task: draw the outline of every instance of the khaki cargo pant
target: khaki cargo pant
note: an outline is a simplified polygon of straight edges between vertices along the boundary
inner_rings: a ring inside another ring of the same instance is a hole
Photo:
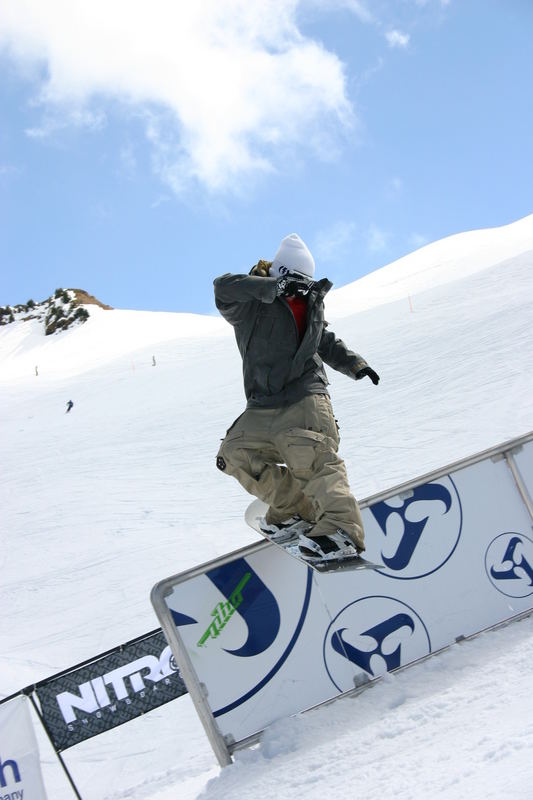
[[[312,536],[331,533],[340,527],[346,532],[360,550],[364,550],[364,533],[359,507],[350,491],[345,465],[338,454],[339,436],[329,397],[315,393],[288,407],[272,409],[255,408],[246,410],[234,423],[223,440],[217,458],[217,466],[223,471],[235,477],[248,492],[268,504],[267,521],[272,523],[281,522],[297,512],[302,518],[315,523]]]

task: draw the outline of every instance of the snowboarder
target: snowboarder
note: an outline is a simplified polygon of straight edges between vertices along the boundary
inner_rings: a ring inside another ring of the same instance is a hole
[[[283,239],[273,261],[259,261],[248,274],[224,274],[214,280],[216,306],[223,316],[234,328],[237,344],[242,357],[246,408],[229,429],[220,447],[216,462],[219,469],[235,477],[248,492],[264,501],[269,507],[264,521],[269,537],[279,542],[297,537],[302,558],[310,561],[355,556],[365,550],[363,526],[358,505],[350,490],[345,465],[338,454],[339,436],[337,422],[333,414],[323,362],[355,380],[368,376],[376,386],[380,378],[361,356],[351,351],[328,329],[324,317],[324,297],[333,284],[327,279],[314,281],[315,264],[309,249],[296,233]]]
[[[67,408],[65,413],[69,413],[74,405],[72,400],[69,400],[67,403]]]

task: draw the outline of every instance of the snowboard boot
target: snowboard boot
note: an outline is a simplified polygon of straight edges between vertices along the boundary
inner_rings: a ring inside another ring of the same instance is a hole
[[[279,523],[267,523],[264,518],[260,520],[260,528],[272,541],[278,544],[283,544],[294,539],[298,539],[298,536],[310,530],[312,525],[297,514]]]
[[[352,541],[342,529],[338,529],[334,533],[326,535],[321,535],[314,537],[307,536],[303,533],[300,533],[298,543],[300,557],[304,560],[311,562],[320,561],[341,560],[345,558],[352,558],[360,556],[360,552],[355,546]]]

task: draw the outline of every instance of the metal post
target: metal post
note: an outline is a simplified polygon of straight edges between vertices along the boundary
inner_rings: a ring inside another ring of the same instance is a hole
[[[510,469],[521,497],[529,513],[531,519],[533,520],[533,504],[529,495],[526,487],[512,454],[517,450],[512,450],[504,453],[505,459]]]

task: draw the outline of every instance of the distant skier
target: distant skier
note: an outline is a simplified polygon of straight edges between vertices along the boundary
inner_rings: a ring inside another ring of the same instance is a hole
[[[66,413],[69,413],[74,405],[72,400],[70,400],[67,402],[67,406]]]
[[[246,410],[228,430],[217,455],[217,468],[236,478],[246,490],[269,505],[263,530],[279,542],[298,537],[300,555],[308,561],[354,556],[365,550],[363,526],[358,505],[350,490],[345,465],[338,454],[339,436],[330,401],[323,362],[355,380],[368,376],[376,386],[380,378],[361,356],[351,351],[328,329],[324,317],[324,297],[333,284],[327,279],[313,281],[315,266],[311,253],[297,234],[291,234],[282,240],[273,262],[259,261],[248,274],[224,274],[214,280],[216,306],[233,328],[243,361],[244,388],[247,400]]]

